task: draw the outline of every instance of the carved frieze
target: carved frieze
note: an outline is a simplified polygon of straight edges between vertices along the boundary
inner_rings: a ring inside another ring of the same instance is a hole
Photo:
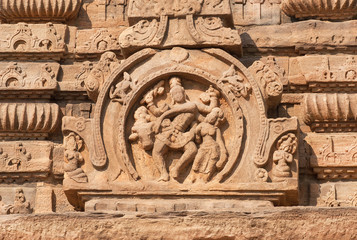
[[[51,156],[53,144],[43,141],[37,141],[36,143],[24,141],[20,142],[12,142],[4,142],[0,144],[0,181],[11,182],[15,181],[22,182],[26,180],[43,179],[47,178],[51,171],[51,162],[52,164]]]
[[[292,69],[289,75],[290,90],[294,92],[313,92],[317,93],[322,92],[333,92],[352,93],[357,90],[357,65],[354,54],[346,57],[342,56],[327,56],[315,57],[313,56],[291,59],[289,68]]]
[[[330,93],[320,94],[311,93],[309,94],[305,94],[303,105],[304,113],[304,120],[307,125],[310,125],[312,131],[319,132],[349,132],[357,130],[356,125],[357,110],[356,108],[357,94]]]
[[[92,55],[101,57],[99,56],[104,52],[109,51],[120,52],[120,48],[119,41],[118,37],[122,31],[121,29],[98,29],[94,30],[83,30],[77,31],[76,42],[76,46],[75,51],[76,57],[87,58],[87,59]]]
[[[64,22],[76,18],[82,3],[82,0],[16,0],[12,1],[8,0],[0,1],[0,19],[5,22]]]
[[[54,103],[29,103],[20,102],[16,103],[1,103],[0,106],[1,115],[0,116],[0,139],[7,139],[30,138],[41,139],[45,138],[57,128],[59,124],[60,111],[58,105]]]
[[[340,182],[332,183],[327,182],[319,186],[316,184],[311,184],[311,187],[313,198],[316,198],[316,205],[323,207],[357,207],[357,189],[356,185],[352,182],[348,183],[344,183]]]
[[[148,0],[150,1],[140,0],[130,0],[128,8],[128,18],[147,18],[158,17],[162,15],[173,16],[200,15],[214,15],[218,16],[223,15],[231,15],[230,4],[228,0],[176,0],[170,1],[160,0],[156,1]]]
[[[335,134],[330,135],[322,134],[308,134],[308,136],[306,139],[312,150],[312,154],[310,157],[310,165],[313,169],[319,179],[357,179],[357,136],[353,135],[341,134],[343,135]]]
[[[357,15],[357,5],[355,1],[351,0],[325,0],[321,1],[311,0],[282,0],[282,10],[288,15],[299,19],[314,18],[328,20],[346,20],[351,19]]]
[[[232,0],[232,6],[234,25],[258,25],[277,24],[281,24],[281,16],[280,18],[281,12],[280,6],[281,4],[281,0]]]
[[[123,31],[119,38],[119,43],[125,56],[146,47],[163,48],[170,48],[176,46],[215,47],[218,46],[234,52],[241,56],[242,53],[240,37],[237,30],[233,28],[230,18],[231,16],[231,9],[227,0],[221,0],[215,1],[211,0],[189,1],[183,1],[179,0],[171,1],[151,1],[131,0],[129,4],[128,16],[132,26]]]
[[[81,196],[85,199],[99,201],[91,192],[109,189],[111,196],[126,193],[128,198],[131,191],[135,191],[138,197],[152,191],[166,199],[172,194],[186,196],[219,194],[229,189],[237,200],[243,198],[242,192],[257,200],[265,198],[261,194],[248,193],[250,188],[256,191],[281,191],[281,185],[292,194],[297,193],[297,171],[298,165],[296,153],[297,143],[297,119],[267,119],[265,108],[266,104],[257,82],[243,65],[222,50],[210,49],[204,51],[188,50],[178,47],[171,50],[159,50],[145,49],[132,55],[109,71],[107,75],[101,75],[103,81],[98,85],[95,110],[94,117],[90,119],[64,117],[62,126],[68,153],[64,160],[73,167],[64,178],[65,191],[71,203],[80,207],[87,203],[74,196]],[[283,194],[273,200],[275,204],[290,204]],[[198,59],[205,59],[214,63],[209,66]],[[187,189],[183,193],[176,189]],[[209,192],[213,188],[217,193]]]
[[[11,24],[2,24],[0,27],[0,31],[3,33],[0,39],[0,58],[13,59],[19,58],[21,56],[22,59],[27,57],[28,58],[36,56],[36,57],[46,59],[52,59],[57,60],[65,53],[66,49],[64,41],[67,26],[60,24],[54,24],[50,23],[42,24],[35,24],[19,23],[15,25]]]

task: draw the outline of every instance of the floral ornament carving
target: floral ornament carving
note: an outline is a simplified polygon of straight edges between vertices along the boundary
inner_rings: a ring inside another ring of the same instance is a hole
[[[126,72],[124,72],[123,76],[123,80],[118,83],[115,87],[113,85],[111,88],[109,93],[110,99],[115,102],[119,102],[120,104],[124,105],[126,104],[128,99],[130,99],[131,95],[130,93],[134,90],[137,84],[135,81],[134,83],[130,75]]]
[[[94,101],[96,101],[101,88],[105,80],[112,72],[112,71],[120,65],[120,61],[117,58],[115,53],[111,52],[106,52],[102,54],[102,55],[99,62],[94,66],[89,75],[84,81],[87,92],[89,97]]]
[[[297,138],[293,133],[288,133],[288,134],[281,137],[278,141],[276,146],[277,150],[275,150],[273,156],[273,160],[274,164],[272,172],[272,180],[275,182],[279,182],[283,181],[292,176],[291,169],[289,165],[293,162],[294,156],[293,156],[296,151],[298,139]]]
[[[255,179],[259,182],[267,182],[269,174],[268,176],[268,174],[267,170],[266,170],[263,168],[258,168],[255,173]]]
[[[223,73],[222,77],[219,79],[219,83],[220,82],[227,85],[231,92],[232,92],[237,96],[242,96],[242,97],[247,99],[248,98],[251,91],[251,87],[249,83],[244,82],[244,78],[240,75],[237,72],[234,65],[231,65],[229,69]]]
[[[276,68],[276,66],[272,69],[268,66],[270,65],[271,67],[272,63],[268,63],[274,60],[269,60],[267,65],[260,61],[255,61],[251,67],[249,68],[251,71],[255,76],[262,90],[263,94],[266,99],[270,100],[270,105],[276,105],[280,100],[283,90],[283,85],[281,81],[282,72],[281,70]]]
[[[77,182],[82,183],[86,183],[88,180],[86,175],[80,166],[83,162],[83,158],[80,152],[82,150],[83,146],[83,140],[76,134],[72,132],[71,132],[66,136],[64,138],[64,146],[65,150],[64,157],[65,155],[64,170],[65,172],[67,177]]]

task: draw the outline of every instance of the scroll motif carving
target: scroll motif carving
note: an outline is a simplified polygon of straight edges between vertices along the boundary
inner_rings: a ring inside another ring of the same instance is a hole
[[[238,33],[235,29],[228,28],[223,26],[223,20],[219,17],[198,17],[195,21],[191,14],[186,17],[188,27],[190,31],[190,33],[193,38],[198,43],[214,43],[235,44],[240,45],[241,43],[240,37]]]
[[[76,17],[82,3],[82,0],[21,0],[19,1],[2,1],[0,5],[0,17],[3,21],[7,22],[30,21],[66,21],[72,19]]]
[[[97,98],[101,88],[105,80],[112,72],[115,68],[119,66],[120,62],[117,58],[114,52],[105,52],[101,57],[99,62],[94,66],[89,75],[84,81],[87,92],[89,97],[95,102]]]
[[[164,37],[166,30],[168,22],[168,16],[162,16],[158,22],[156,19],[148,20],[142,20],[133,26],[128,28],[122,32],[119,38],[120,47],[124,48],[140,46],[154,46],[159,45],[162,41]]]
[[[274,63],[274,59],[268,59],[268,65],[264,64],[263,62],[259,61],[254,62],[252,66],[249,68],[254,75],[257,79],[263,91],[264,95],[269,101],[270,105],[273,106],[277,104],[280,100],[283,90],[283,85],[281,81],[283,74],[282,70],[276,67]]]
[[[291,175],[290,165],[293,161],[293,155],[295,152],[297,148],[297,139],[295,135],[291,133],[285,135],[278,140],[276,148],[277,148],[273,155],[273,161],[275,165],[274,165],[272,173],[272,180],[276,182],[278,182],[283,181],[292,176]]]
[[[65,177],[71,178],[75,181],[80,183],[84,183],[88,181],[86,174],[83,171],[80,166],[83,161],[83,158],[80,152],[82,150],[83,146],[83,140],[76,134],[72,132],[65,136],[64,139],[64,145],[65,151],[64,155],[65,157],[64,170],[66,174]],[[81,130],[81,126],[77,129]]]

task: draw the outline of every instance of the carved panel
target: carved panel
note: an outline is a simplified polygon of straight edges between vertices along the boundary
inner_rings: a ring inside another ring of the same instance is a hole
[[[251,25],[276,24],[280,24],[281,20],[281,9],[280,11],[281,0],[232,0],[232,7],[234,23],[236,25]]]
[[[43,179],[47,178],[51,170],[51,156],[53,144],[47,142],[39,141],[35,143],[31,143],[24,141],[20,142],[4,142],[0,144],[0,181],[9,182],[9,183],[14,181],[18,182],[22,182],[26,180]]]
[[[357,109],[356,108],[357,94],[344,94],[338,93],[333,94],[331,93],[329,94],[306,94],[305,99],[303,104],[304,110],[304,120],[306,124],[310,125],[311,129],[316,132],[341,132],[345,131],[349,132],[353,131],[357,131],[356,124]]]
[[[49,133],[53,132],[59,124],[59,118],[60,116],[59,107],[57,104],[49,103],[22,103],[1,103],[0,106],[1,115],[0,116],[0,139],[36,138],[42,139],[47,137]]]
[[[128,16],[131,18],[145,18],[158,17],[162,15],[183,16],[191,14],[208,15],[230,15],[230,4],[228,0],[188,0],[183,1],[183,0],[166,1],[162,0],[156,1],[130,0],[128,8]]]
[[[355,1],[351,0],[326,0],[322,1],[308,0],[282,0],[282,10],[288,15],[297,18],[313,18],[334,20],[338,19],[345,20],[351,19],[356,16],[357,6]]]
[[[65,142],[69,144],[67,161],[72,167],[69,174],[65,176],[64,183],[67,195],[72,204],[82,208],[85,202],[75,197],[77,193],[85,199],[99,201],[90,191],[109,189],[111,195],[116,196],[124,193],[127,198],[133,190],[140,197],[151,191],[164,198],[169,198],[171,194],[194,197],[198,193],[205,196],[213,194],[219,196],[222,191],[231,191],[235,199],[241,199],[248,195],[255,200],[265,199],[263,195],[248,192],[253,189],[261,191],[282,191],[279,186],[285,186],[293,196],[297,189],[297,170],[298,164],[296,155],[297,141],[296,133],[297,127],[297,119],[267,119],[265,108],[266,104],[256,81],[240,63],[222,50],[211,49],[204,51],[175,48],[171,50],[157,51],[146,48],[123,61],[109,72],[97,89],[96,105],[93,119],[85,119],[70,117],[63,117],[62,131],[65,135]],[[284,193],[273,200],[275,204],[289,204]],[[197,59],[205,59],[215,64],[208,66]],[[179,187],[187,192],[176,192]],[[216,189],[216,193],[208,192],[211,188]],[[94,177],[101,171],[100,177]],[[76,189],[83,189],[79,193]]]
[[[35,55],[41,58],[50,59],[58,59],[65,53],[65,46],[64,39],[67,26],[63,25],[50,23],[44,24],[35,24],[19,23],[15,25],[5,24],[0,25],[0,31],[3,33],[0,39],[0,58],[15,59],[19,57],[24,58]]]
[[[77,15],[82,3],[82,0],[15,0],[13,1],[1,1],[0,8],[0,17],[2,21],[7,22],[17,22],[24,21],[22,22],[49,21],[66,21],[77,17]]]
[[[309,134],[306,140],[312,148],[312,154],[310,157],[310,164],[319,179],[357,179],[357,135],[339,135],[335,134],[331,135],[313,134]]]

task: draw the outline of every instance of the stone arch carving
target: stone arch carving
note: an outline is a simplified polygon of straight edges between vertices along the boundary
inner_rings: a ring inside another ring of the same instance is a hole
[[[94,150],[91,157],[92,162],[94,166],[101,167],[105,166],[107,159],[106,152],[102,136],[102,118],[104,110],[108,100],[108,95],[112,86],[121,81],[120,77],[124,72],[129,71],[132,66],[139,63],[145,59],[153,56],[157,52],[154,50],[146,49],[135,54],[117,68],[104,84],[98,97],[93,124],[93,128]],[[265,103],[258,86],[254,79],[243,65],[228,54],[221,50],[207,49],[204,53],[214,58],[218,58],[232,66],[242,75],[251,86],[252,90],[252,97],[256,103],[257,107],[255,111],[260,118],[259,123],[260,127],[256,146],[253,151],[255,152],[253,160],[258,166],[264,166],[268,159],[264,155],[265,148],[264,143],[266,142],[268,121],[265,115]],[[205,70],[184,65],[180,63],[175,63],[151,74],[143,79],[136,79],[139,83],[135,90],[133,91],[131,99],[127,104],[126,113],[120,117],[126,118],[130,109],[133,104],[132,101],[137,101],[137,95],[142,94],[142,89],[146,89],[149,84],[157,81],[161,76],[178,75],[189,75],[200,78],[214,85],[219,88],[227,99],[234,95],[230,89],[223,90],[225,87],[223,83],[218,85],[222,72],[215,75],[205,72]],[[123,171],[128,173],[132,179],[138,179],[139,177],[133,165],[130,161],[126,148],[123,144],[124,140],[124,135],[122,135],[120,140],[122,145],[120,146],[121,152],[116,154],[124,157],[124,165],[122,164]],[[225,167],[218,175],[216,179],[220,181],[224,180],[226,176],[230,174],[233,168],[236,167],[239,153],[234,153],[234,158],[229,161]],[[238,117],[243,114],[240,108],[238,98],[233,97],[237,103],[229,102],[230,107],[236,107],[235,114]],[[121,127],[124,128],[126,122],[122,122]]]

